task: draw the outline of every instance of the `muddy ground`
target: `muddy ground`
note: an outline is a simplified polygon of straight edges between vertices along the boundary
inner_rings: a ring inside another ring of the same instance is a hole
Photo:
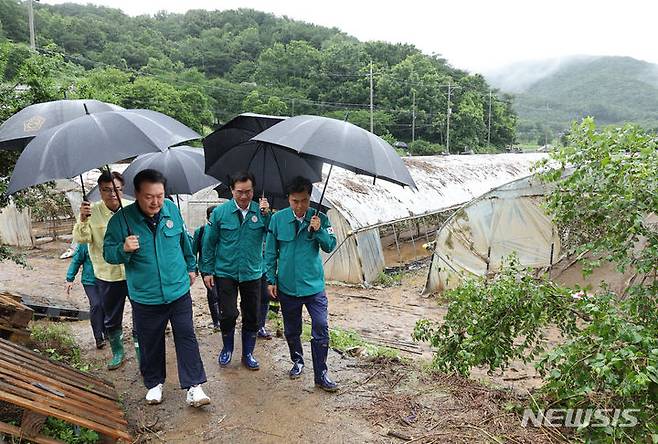
[[[185,392],[179,389],[172,336],[167,335],[168,375],[161,406],[145,406],[143,400],[145,391],[127,338],[128,361],[122,368],[111,372],[104,369],[104,363],[111,353],[107,349],[96,351],[88,321],[71,322],[70,326],[83,351],[84,358],[95,364],[95,372],[115,383],[136,439],[142,442],[191,443],[206,442],[259,443],[298,442],[350,443],[508,442],[519,443],[559,442],[556,432],[521,426],[520,418],[509,407],[523,402],[529,388],[538,385],[539,379],[531,367],[516,363],[505,373],[490,376],[483,370],[475,371],[471,379],[434,375],[422,369],[432,356],[427,345],[413,343],[410,336],[416,321],[421,318],[441,319],[446,310],[434,299],[420,296],[428,269],[424,268],[405,275],[400,286],[368,289],[337,285],[328,286],[330,326],[355,330],[367,341],[397,348],[404,359],[399,361],[373,361],[367,358],[330,351],[329,366],[332,376],[342,385],[339,394],[329,394],[315,388],[310,366],[300,380],[288,380],[289,359],[286,343],[282,338],[259,340],[255,353],[262,367],[255,373],[242,368],[237,358],[228,368],[219,368],[216,360],[221,337],[210,329],[204,288],[199,280],[192,289],[196,330],[208,378],[204,388],[213,401],[210,406],[195,410],[184,405]],[[69,260],[58,259],[68,244],[59,241],[45,244],[27,253],[30,270],[4,262],[0,267],[0,289],[24,293],[34,297],[55,298],[80,307],[86,307],[86,298],[79,282],[68,297],[64,290],[64,279]],[[130,309],[126,306],[124,337],[130,337]],[[276,330],[276,320],[269,320],[270,329]],[[306,343],[305,350],[310,364],[310,351]],[[236,343],[236,358],[241,351]]]

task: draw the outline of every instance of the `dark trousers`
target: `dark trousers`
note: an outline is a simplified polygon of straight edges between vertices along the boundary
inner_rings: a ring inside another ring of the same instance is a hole
[[[211,288],[206,288],[207,292],[207,299],[209,310],[213,324],[214,325],[218,324],[220,315],[219,308],[219,299],[216,285]]]
[[[206,382],[206,376],[194,330],[192,311],[192,301],[189,293],[168,304],[148,305],[132,301],[134,320],[140,345],[140,370],[146,387],[150,389],[166,380],[165,330],[168,322],[171,323],[176,353],[179,381],[182,388],[186,389],[192,386]]]
[[[83,284],[83,287],[89,301],[90,311],[90,322],[95,340],[100,343],[104,338],[104,334],[105,328],[104,323],[105,317],[100,294],[96,285]]]
[[[121,281],[111,282],[97,279],[96,284],[102,303],[105,318],[104,320],[105,330],[109,333],[122,329],[122,324],[125,301],[128,295],[128,288],[125,280]],[[134,329],[134,314],[133,316],[133,331]]]
[[[259,329],[265,327],[266,322],[269,309],[270,300],[267,281],[264,274],[261,280],[261,296],[259,312],[258,321],[258,325]]]
[[[328,301],[325,291],[310,296],[302,297],[289,296],[279,291],[278,296],[280,303],[284,324],[284,334],[287,340],[298,340],[302,333],[302,307],[305,306],[311,318],[312,335],[312,339],[318,343],[329,344],[328,313]]]
[[[240,308],[242,312],[242,331],[257,332],[258,328],[258,320],[259,304],[261,296],[261,279],[252,280],[252,281],[239,282],[232,279],[215,276],[215,284],[217,288],[219,298],[220,314],[220,327],[223,334],[229,334],[234,331],[237,318],[240,313],[237,306],[238,289],[240,294]]]

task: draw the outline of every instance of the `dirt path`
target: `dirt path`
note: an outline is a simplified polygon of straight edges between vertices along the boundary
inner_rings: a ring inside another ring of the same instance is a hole
[[[127,340],[128,361],[120,370],[109,372],[102,368],[110,350],[96,351],[87,320],[70,324],[86,358],[96,365],[98,372],[115,383],[135,434],[144,442],[188,443],[207,442],[254,443],[305,442],[348,443],[355,442],[398,443],[402,441],[388,433],[417,438],[416,442],[550,442],[555,440],[541,430],[522,428],[516,415],[503,409],[504,405],[515,402],[517,395],[486,387],[465,379],[432,376],[419,370],[419,364],[377,363],[329,351],[329,368],[343,389],[335,396],[314,388],[310,365],[301,380],[291,381],[286,376],[289,366],[287,346],[283,339],[259,340],[256,351],[262,369],[256,372],[246,371],[236,359],[229,368],[221,369],[216,362],[221,339],[210,328],[203,285],[197,282],[192,291],[196,329],[208,378],[205,388],[213,403],[204,409],[191,409],[184,404],[185,392],[179,389],[172,336],[167,334],[168,372],[163,404],[156,406],[144,406],[143,399],[145,392],[130,345]],[[393,346],[406,350],[403,354],[417,361],[432,357],[427,346],[412,343],[410,335],[416,320],[422,317],[439,320],[446,311],[434,301],[420,296],[426,269],[404,276],[401,286],[384,289],[366,289],[332,285],[328,289],[330,301],[330,326],[354,330],[370,342]],[[31,269],[26,270],[4,262],[0,268],[0,288],[43,297],[56,297],[85,308],[87,303],[80,284],[67,298],[63,284],[68,261],[57,259],[67,244],[57,242],[44,245],[28,254]],[[129,337],[130,317],[127,312],[124,336]],[[310,350],[305,343],[305,353],[310,364]],[[241,353],[237,343],[236,358]]]

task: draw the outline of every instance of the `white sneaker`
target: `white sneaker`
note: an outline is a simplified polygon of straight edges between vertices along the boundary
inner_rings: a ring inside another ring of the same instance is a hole
[[[158,404],[162,403],[162,389],[163,385],[160,383],[148,391],[145,398],[147,404],[151,405]]]
[[[200,385],[196,385],[189,388],[187,392],[186,402],[189,406],[198,407],[205,405],[210,404],[210,398],[205,394]]]

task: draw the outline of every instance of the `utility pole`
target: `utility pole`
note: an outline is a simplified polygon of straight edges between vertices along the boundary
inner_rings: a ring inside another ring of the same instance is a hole
[[[490,88],[489,93],[489,104],[488,109],[489,113],[488,118],[488,129],[487,146],[490,147],[491,126],[491,122],[492,104],[492,92]]]
[[[416,141],[415,140],[415,130],[416,110],[416,106],[415,102],[416,94],[414,89],[412,92],[413,101],[412,108],[412,142]]]
[[[369,77],[370,89],[370,132],[374,134],[374,121],[373,112],[374,108],[373,99],[374,95],[373,78],[373,64],[371,60],[370,63]]]
[[[33,0],[28,0],[28,17],[30,37],[30,46],[32,50],[35,50],[36,46],[35,40],[34,19],[33,4]]]
[[[295,116],[295,100],[294,97],[291,101],[291,116]]]
[[[450,134],[450,127],[451,105],[451,84],[449,80],[448,85],[448,89],[447,110],[447,116],[446,137],[446,149],[449,154],[450,150],[449,152]]]

